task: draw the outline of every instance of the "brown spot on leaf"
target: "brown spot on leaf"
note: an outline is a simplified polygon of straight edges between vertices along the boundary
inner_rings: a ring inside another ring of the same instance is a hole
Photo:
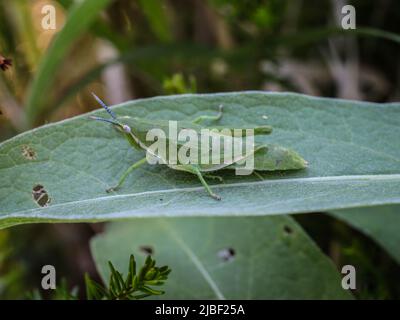
[[[26,159],[31,160],[35,160],[36,158],[36,153],[34,149],[27,145],[23,145],[21,148],[22,150],[22,154]]]
[[[230,247],[226,248],[225,248],[218,251],[217,256],[225,262],[232,261],[236,253],[234,249]]]
[[[148,245],[143,245],[139,247],[139,250],[143,253],[147,255],[152,255],[154,254],[154,250],[153,247],[152,247]]]
[[[286,234],[292,234],[293,233],[293,229],[290,227],[286,225],[285,225],[283,229]]]
[[[32,195],[34,200],[39,206],[44,207],[48,206],[51,200],[47,192],[42,185],[38,184],[39,185],[35,185],[32,190]]]

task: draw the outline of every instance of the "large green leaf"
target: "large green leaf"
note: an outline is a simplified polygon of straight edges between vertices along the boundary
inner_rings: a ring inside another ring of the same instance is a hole
[[[28,119],[32,124],[37,116],[42,111],[45,106],[44,102],[44,98],[50,87],[55,75],[55,72],[75,40],[89,27],[100,11],[107,6],[110,0],[87,0],[77,2],[70,10],[65,24],[56,36],[54,40],[44,56],[43,56],[29,92],[26,109]]]
[[[126,275],[127,259],[132,252],[142,262],[145,256],[143,248],[153,250],[155,258],[160,265],[168,264],[172,271],[165,287],[166,293],[162,298],[171,299],[317,299],[351,298],[350,294],[341,288],[341,277],[331,262],[308,237],[297,223],[289,216],[276,216],[272,217],[191,218],[149,219],[139,219],[129,223],[112,223],[105,234],[97,236],[92,243],[92,252],[102,278],[107,281],[109,274],[107,261],[111,260]]]
[[[131,148],[121,134],[106,124],[89,120],[86,115],[49,125],[27,132],[0,144],[0,226],[26,222],[63,221],[97,221],[128,217],[218,215],[263,215],[335,210],[356,207],[400,203],[400,104],[378,104],[309,97],[297,94],[253,92],[221,94],[168,96],[128,102],[113,109],[119,114],[159,119],[191,119],[203,113],[215,114],[218,104],[224,104],[224,114],[220,125],[272,125],[275,131],[270,135],[256,138],[261,142],[271,142],[294,149],[310,163],[306,170],[264,174],[265,180],[261,181],[255,176],[235,176],[233,172],[224,173],[225,184],[212,187],[223,197],[220,202],[211,199],[194,176],[159,166],[146,165],[131,174],[123,188],[118,193],[106,194],[105,189],[115,184],[120,176],[128,166],[142,157],[142,153]],[[32,187],[41,184],[52,199],[48,207],[40,207],[32,199]],[[36,153],[34,161],[23,156],[22,150],[32,150]],[[93,113],[102,116],[107,116],[104,111],[100,110]]]
[[[383,247],[396,261],[400,263],[400,206],[378,206],[376,207],[358,208],[336,211],[330,214],[335,217],[351,225],[373,239]]]

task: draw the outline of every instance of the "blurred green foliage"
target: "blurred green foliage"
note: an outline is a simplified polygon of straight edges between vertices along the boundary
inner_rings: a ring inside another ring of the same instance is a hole
[[[164,79],[163,84],[163,88],[165,93],[168,94],[179,94],[192,93],[196,93],[197,89],[196,79],[192,76],[189,76],[188,80],[186,81],[184,77],[181,73],[178,73],[173,75],[169,78]]]
[[[15,248],[12,244],[10,240],[10,231],[6,230],[0,231],[0,297],[4,299],[11,299],[19,296],[24,289],[24,285],[23,281],[24,279],[25,271],[23,267],[17,260],[13,259],[13,251]]]

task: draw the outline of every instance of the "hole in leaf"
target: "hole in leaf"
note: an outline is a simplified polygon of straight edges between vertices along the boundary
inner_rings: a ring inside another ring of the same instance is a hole
[[[234,249],[229,247],[230,248],[225,248],[218,251],[217,256],[225,262],[232,261],[235,255],[235,251]]]
[[[36,153],[34,149],[27,145],[24,145],[20,148],[23,150],[21,150],[23,157],[27,159],[28,160],[35,160],[36,158]]]
[[[143,253],[147,255],[152,255],[154,254],[154,250],[153,247],[152,247],[148,245],[143,245],[139,247],[139,250]]]
[[[285,224],[284,228],[283,228],[285,233],[288,234],[292,234],[293,233],[293,229],[290,227],[286,225]]]
[[[42,185],[38,184],[39,185],[35,185],[32,190],[32,195],[34,200],[39,206],[44,207],[48,206],[51,200],[47,192]]]

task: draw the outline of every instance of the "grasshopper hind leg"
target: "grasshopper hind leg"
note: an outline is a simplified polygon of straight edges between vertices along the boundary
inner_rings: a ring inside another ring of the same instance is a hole
[[[205,180],[200,170],[196,169],[194,173],[197,175],[200,181],[210,196],[216,200],[221,200],[221,196],[218,195],[213,192]]]
[[[209,195],[216,200],[221,200],[221,196],[218,195],[213,192],[210,187],[207,183],[204,178],[208,176],[209,178],[209,175],[205,174],[203,175],[199,168],[196,166],[189,164],[184,164],[186,165],[182,165],[170,166],[170,167],[176,170],[182,171],[197,175],[197,176]],[[217,179],[222,178],[220,177],[212,176],[212,178],[216,178]]]

